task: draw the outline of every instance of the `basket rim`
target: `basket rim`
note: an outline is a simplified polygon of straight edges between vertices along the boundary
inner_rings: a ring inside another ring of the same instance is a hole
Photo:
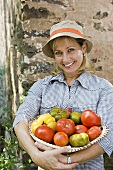
[[[98,136],[100,137],[98,137],[92,141],[88,141],[90,142],[86,145],[79,147],[72,147],[71,145],[71,148],[69,152],[69,153],[74,152],[80,151],[81,150],[86,149],[92,145],[96,143],[106,136],[109,130],[110,129],[106,126],[108,125],[102,124],[101,125],[102,129],[102,133]],[[35,136],[31,130],[30,126],[31,128],[31,123],[36,120],[39,116],[38,117],[33,119],[33,120],[29,122],[29,131],[30,135],[34,140],[35,141],[36,141],[45,145],[54,149],[61,148],[61,146],[59,146],[52,144],[46,142],[42,140]]]

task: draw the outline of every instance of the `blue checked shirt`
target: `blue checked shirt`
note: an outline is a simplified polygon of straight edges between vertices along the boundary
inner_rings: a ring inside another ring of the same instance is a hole
[[[52,108],[56,106],[62,108],[62,109],[71,108],[73,112],[74,111],[82,112],[87,109],[93,110],[95,112],[101,117],[102,121],[102,123],[106,124],[108,126],[109,130],[108,134],[102,139],[98,142],[108,155],[110,156],[113,150],[113,85],[111,84],[106,80],[90,74],[86,72],[82,73],[74,82],[69,91],[69,88],[64,79],[64,77],[62,71],[59,75],[55,76],[49,76],[43,79],[36,82],[30,89],[28,93],[28,95],[25,99],[24,103],[20,106],[18,110],[14,121],[13,126],[15,126],[19,121],[24,120],[30,121],[31,120],[39,114],[41,114],[49,112]],[[97,158],[93,160],[83,164],[79,165],[73,169],[80,170],[104,170],[104,166],[103,157],[102,155]]]

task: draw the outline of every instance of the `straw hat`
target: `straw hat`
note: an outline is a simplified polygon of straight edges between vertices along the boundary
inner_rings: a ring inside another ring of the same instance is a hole
[[[61,22],[56,24],[51,27],[50,32],[50,38],[47,43],[43,46],[42,50],[45,55],[49,57],[54,57],[53,50],[51,49],[50,42],[53,42],[51,41],[58,37],[65,36],[74,37],[72,38],[78,39],[76,38],[84,39],[86,41],[87,45],[87,52],[88,54],[91,50],[93,45],[92,46],[92,42],[85,38],[83,31],[83,28],[74,21],[68,20],[64,20],[66,21],[61,21]]]

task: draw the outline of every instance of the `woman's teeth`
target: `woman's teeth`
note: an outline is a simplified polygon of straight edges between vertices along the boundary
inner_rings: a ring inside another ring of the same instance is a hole
[[[71,63],[66,65],[64,66],[67,67],[71,66],[74,62]]]

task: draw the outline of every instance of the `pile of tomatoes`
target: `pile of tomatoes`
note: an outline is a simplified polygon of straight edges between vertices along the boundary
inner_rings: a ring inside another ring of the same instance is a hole
[[[102,132],[101,127],[101,117],[91,110],[86,110],[81,113],[77,112],[71,112],[71,110],[62,110],[59,108],[54,108],[54,109],[49,112],[51,113],[47,113],[42,115],[37,119],[35,119],[35,121],[31,123],[31,130],[34,135],[40,139],[48,143],[54,144],[58,146],[65,146],[69,144],[70,145],[74,147],[84,146],[85,145],[89,143],[89,141],[91,141],[97,138],[101,133]]]

